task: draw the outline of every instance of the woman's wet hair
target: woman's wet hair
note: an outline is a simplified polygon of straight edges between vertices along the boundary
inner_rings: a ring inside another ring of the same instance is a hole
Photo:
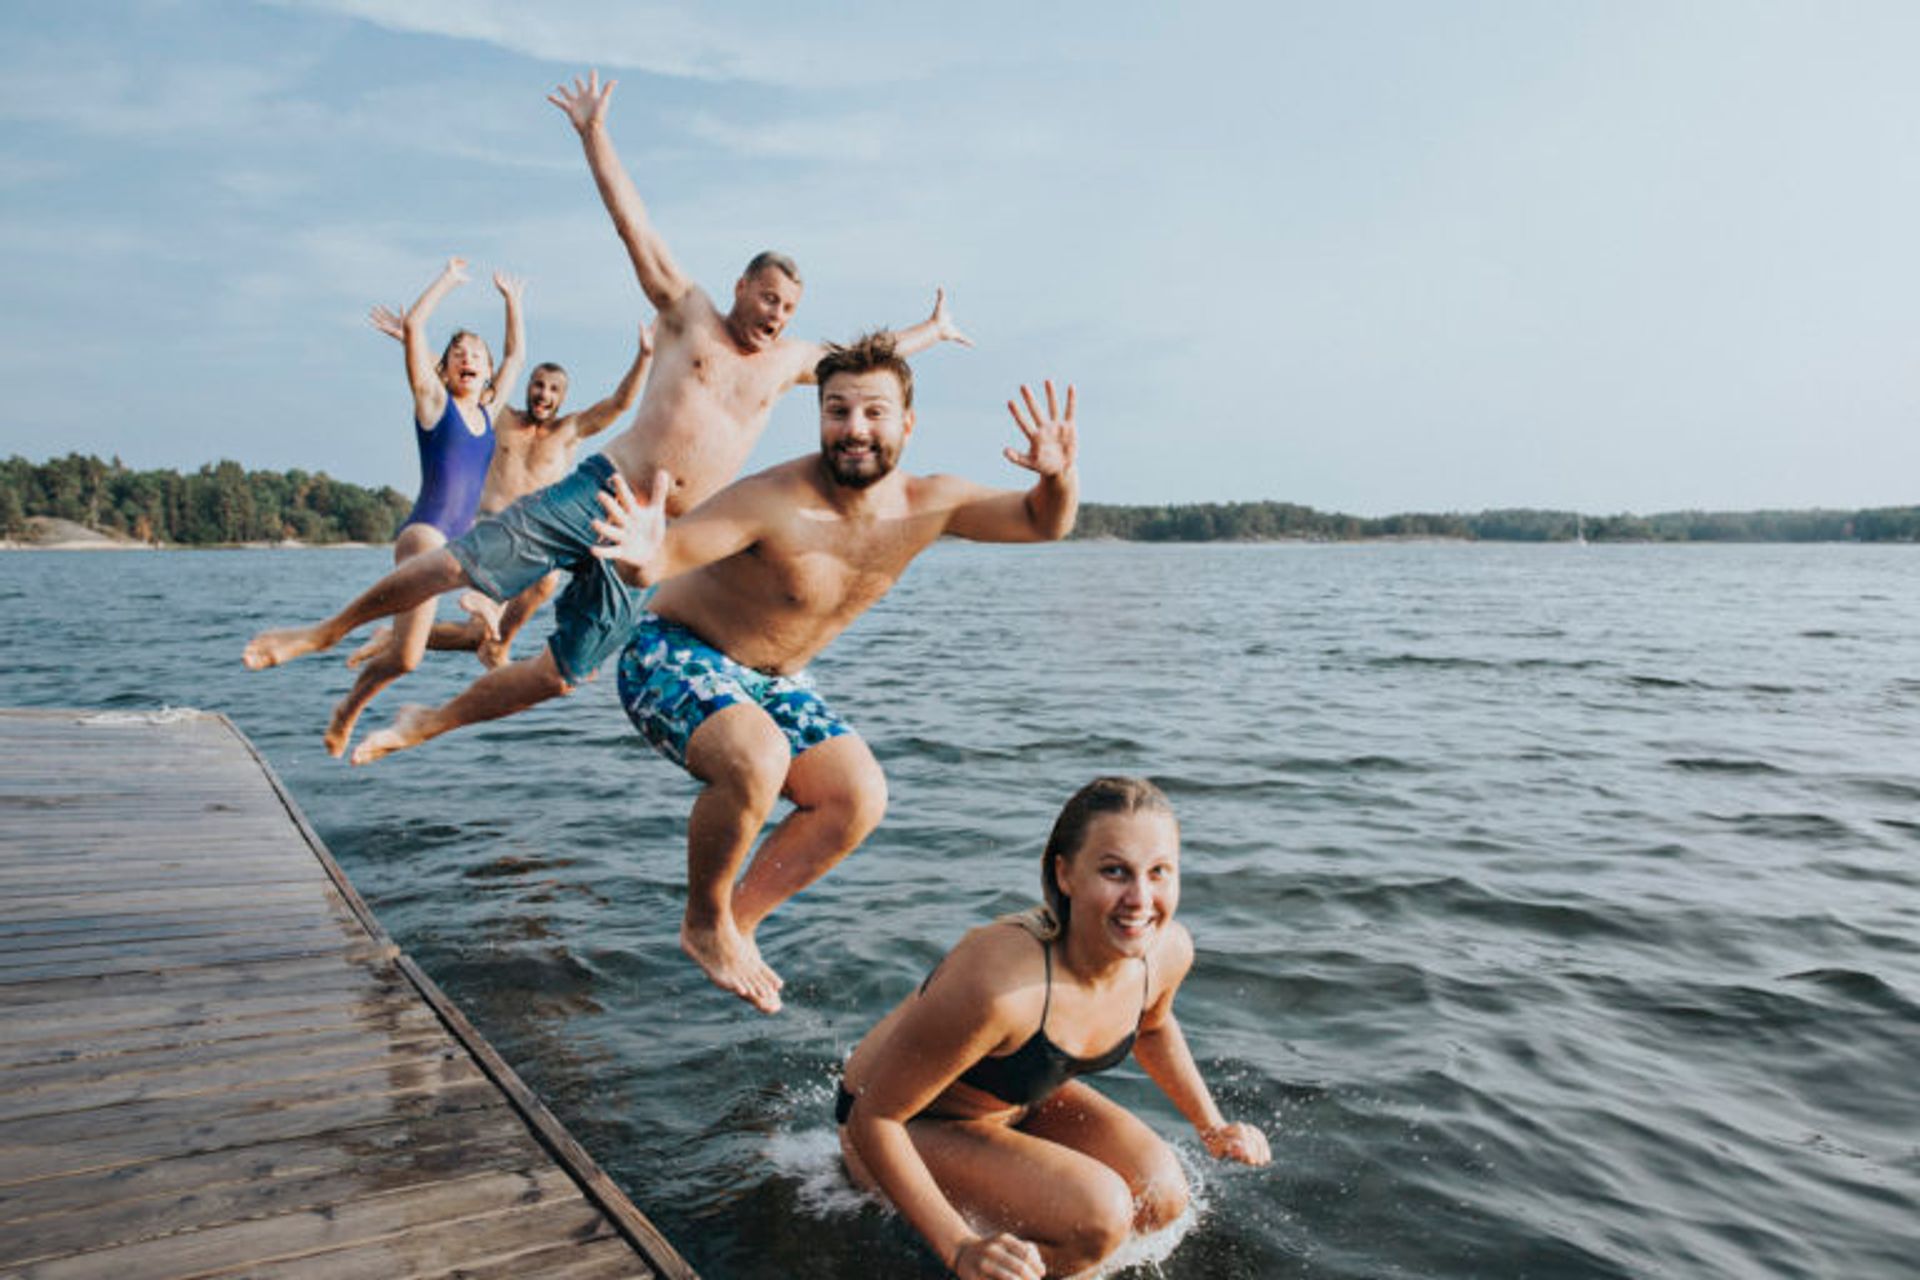
[[[1106,776],[1097,778],[1080,789],[1066,802],[1055,822],[1043,853],[1041,870],[1044,905],[1042,925],[1050,924],[1043,937],[1064,935],[1069,919],[1071,901],[1059,888],[1056,867],[1060,861],[1077,854],[1094,819],[1103,815],[1158,811],[1172,816],[1172,806],[1163,792],[1144,777]]]

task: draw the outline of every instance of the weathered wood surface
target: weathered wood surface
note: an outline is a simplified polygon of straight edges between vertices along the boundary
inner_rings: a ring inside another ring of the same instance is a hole
[[[223,716],[135,717],[68,712],[0,711],[0,1277],[165,1280],[170,1277],[661,1277],[693,1279],[694,1273],[374,920],[262,759]]]

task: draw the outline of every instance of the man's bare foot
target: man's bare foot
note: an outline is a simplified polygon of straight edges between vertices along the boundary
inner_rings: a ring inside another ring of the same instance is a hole
[[[345,752],[360,714],[364,707],[364,702],[357,703],[351,695],[336,705],[323,738],[326,751],[331,757],[338,758]]]
[[[328,647],[317,627],[297,627],[264,631],[254,636],[243,651],[243,664],[250,670],[263,670]]]
[[[479,591],[470,589],[461,593],[457,600],[458,606],[483,626],[488,637],[495,640],[499,639],[499,624],[505,606]]]
[[[719,928],[697,929],[683,922],[680,934],[681,948],[716,985],[740,997],[764,1013],[778,1013],[782,1007],[779,993],[784,981],[761,958],[751,939],[743,937],[730,924]]]
[[[431,708],[416,704],[407,704],[400,708],[392,725],[371,734],[354,749],[350,762],[357,766],[371,763],[393,753],[419,745],[433,735],[429,732]]]
[[[375,630],[369,639],[346,659],[346,666],[352,670],[382,652],[391,642],[393,634],[393,627],[383,625]]]
[[[478,660],[490,671],[507,664],[510,659],[511,640],[484,639],[479,642],[475,650]]]

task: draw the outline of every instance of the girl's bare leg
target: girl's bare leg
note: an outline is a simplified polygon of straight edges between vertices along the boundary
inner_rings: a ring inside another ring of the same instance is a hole
[[[242,656],[248,669],[262,670],[304,655],[329,649],[356,628],[368,622],[401,613],[448,591],[469,584],[466,575],[452,555],[444,550],[444,538],[429,526],[409,525],[394,546],[397,560],[404,555],[397,567],[331,618],[309,626],[263,631],[252,638]],[[422,538],[410,538],[415,530],[423,531]]]
[[[417,668],[424,655],[434,619],[435,597],[430,596],[394,615],[393,637],[386,647],[362,666],[354,685],[333,712],[323,740],[328,754],[337,757],[343,754],[360,714],[376,695],[395,680]],[[383,583],[407,572],[407,567],[423,552],[436,551],[452,564],[452,556],[444,552],[445,536],[436,528],[425,525],[407,525],[396,542],[394,554],[400,565]]]

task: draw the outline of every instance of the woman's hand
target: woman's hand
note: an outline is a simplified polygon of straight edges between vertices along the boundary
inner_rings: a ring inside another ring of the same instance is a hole
[[[1232,1159],[1251,1166],[1265,1166],[1271,1159],[1268,1141],[1260,1129],[1244,1122],[1231,1122],[1201,1131],[1199,1135],[1209,1154],[1217,1159]]]
[[[962,1242],[956,1250],[952,1265],[953,1272],[963,1280],[1044,1280],[1045,1268],[1038,1249],[1031,1243],[1007,1233],[1000,1233],[990,1237],[976,1237]]]

